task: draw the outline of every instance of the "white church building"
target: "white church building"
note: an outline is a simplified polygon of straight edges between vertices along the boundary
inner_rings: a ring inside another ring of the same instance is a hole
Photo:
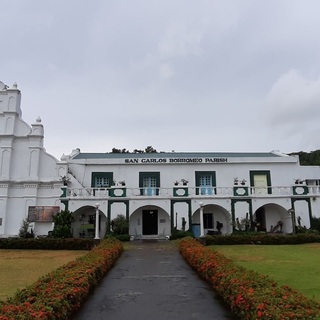
[[[253,229],[257,231],[271,232],[294,233],[296,224],[310,228],[310,220],[312,216],[320,217],[320,166],[300,166],[298,156],[290,156],[277,152],[239,152],[235,153],[219,152],[196,152],[180,153],[176,152],[144,153],[83,153],[77,148],[69,155],[63,155],[59,161],[46,152],[43,145],[44,131],[40,117],[31,126],[23,121],[20,105],[21,94],[15,83],[11,88],[0,82],[0,237],[18,236],[21,223],[25,218],[29,221],[36,236],[47,235],[53,228],[52,216],[61,210],[67,209],[74,214],[73,233],[75,237],[92,237],[101,238],[111,229],[111,221],[122,213],[128,220],[130,236],[137,238],[165,238],[171,235],[174,230],[192,230],[196,236],[218,233],[229,234],[236,230]]]

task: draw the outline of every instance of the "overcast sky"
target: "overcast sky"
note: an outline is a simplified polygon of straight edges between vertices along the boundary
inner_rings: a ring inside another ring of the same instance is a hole
[[[25,121],[31,125],[39,115],[45,128],[45,149],[59,159],[63,153],[68,154],[75,148],[80,148],[82,152],[110,152],[112,148],[143,149],[150,144],[159,151],[264,151],[279,150],[284,152],[320,150],[320,0],[314,0],[196,0],[164,0],[160,1],[144,0],[95,0],[91,1],[31,0],[0,1],[0,80],[11,87],[15,81],[22,93],[22,114]]]

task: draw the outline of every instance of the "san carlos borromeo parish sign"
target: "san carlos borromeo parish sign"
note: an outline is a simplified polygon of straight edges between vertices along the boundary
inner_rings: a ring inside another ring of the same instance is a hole
[[[199,158],[201,157],[193,158],[189,157],[185,158],[184,157],[181,157],[177,158],[144,158],[138,159],[140,158],[125,159],[124,162],[126,164],[149,164],[153,163],[162,164],[171,164],[178,163],[176,164],[201,163],[227,163],[228,159],[223,157],[221,158]]]

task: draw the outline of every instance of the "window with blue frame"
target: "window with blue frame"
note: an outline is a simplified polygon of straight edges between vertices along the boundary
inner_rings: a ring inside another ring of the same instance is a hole
[[[152,196],[159,195],[160,181],[160,172],[140,172],[139,175],[139,183],[140,193],[141,195]]]
[[[195,172],[196,180],[196,194],[199,195],[210,195],[215,194],[215,189],[216,183],[215,172],[213,171],[197,171]]]

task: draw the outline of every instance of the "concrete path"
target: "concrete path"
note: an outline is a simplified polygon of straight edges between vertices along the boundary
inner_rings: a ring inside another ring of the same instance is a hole
[[[137,320],[184,320],[199,319],[203,320],[222,319],[233,319],[229,310],[224,308],[209,285],[201,279],[187,264],[179,253],[175,244],[169,241],[140,241],[129,242],[126,249],[114,267],[106,276],[101,283],[89,297],[81,309],[72,319],[77,320],[103,319],[118,320],[130,319]]]

